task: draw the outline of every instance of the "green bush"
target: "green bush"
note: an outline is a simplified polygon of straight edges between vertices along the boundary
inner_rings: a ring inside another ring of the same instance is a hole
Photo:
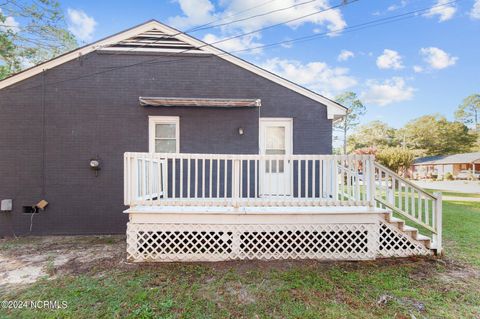
[[[445,175],[444,180],[450,180],[448,181],[454,180],[454,177],[452,173],[451,172],[447,172]]]
[[[406,149],[398,147],[387,147],[380,150],[376,155],[376,160],[393,171],[398,173],[400,169],[405,170],[409,168],[413,164],[414,156],[412,152]]]

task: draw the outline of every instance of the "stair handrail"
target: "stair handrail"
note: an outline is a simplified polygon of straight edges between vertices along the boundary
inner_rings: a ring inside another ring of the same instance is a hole
[[[436,193],[432,194],[391,170],[378,162],[374,162],[375,171],[373,175],[375,187],[375,201],[379,204],[403,216],[416,224],[421,226],[431,231],[432,247],[441,253],[442,245],[442,198],[441,193]],[[391,185],[389,184],[391,178]]]

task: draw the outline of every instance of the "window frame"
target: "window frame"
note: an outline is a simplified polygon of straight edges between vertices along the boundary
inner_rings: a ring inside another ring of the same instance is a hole
[[[178,116],[149,116],[149,153],[155,153],[156,128],[156,124],[175,124],[175,131],[176,149],[175,153],[179,154],[180,146],[180,120]]]

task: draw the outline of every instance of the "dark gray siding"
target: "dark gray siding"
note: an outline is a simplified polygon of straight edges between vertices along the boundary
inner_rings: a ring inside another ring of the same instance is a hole
[[[47,210],[34,216],[32,234],[69,234],[120,233],[125,231],[127,216],[123,215],[123,153],[127,151],[148,151],[148,115],[180,116],[181,152],[196,153],[235,153],[258,154],[258,117],[290,117],[294,119],[294,154],[331,154],[331,121],[327,119],[326,107],[310,99],[216,57],[195,57],[181,58],[135,55],[111,55],[92,53],[78,60],[72,61],[10,87],[0,90],[0,199],[14,198],[14,209],[13,213],[0,213],[0,235],[29,234],[30,214],[22,214],[22,205],[33,205],[44,197],[50,202]],[[206,97],[211,98],[261,98],[262,108],[229,110],[225,109],[161,108],[139,106],[138,96]],[[88,168],[89,159],[97,156],[101,159],[102,168],[98,177]],[[163,61],[105,72],[111,67],[133,64],[154,59]],[[245,136],[237,135],[238,126],[245,128]],[[41,84],[46,83],[44,96]],[[96,72],[96,76],[84,76]]]

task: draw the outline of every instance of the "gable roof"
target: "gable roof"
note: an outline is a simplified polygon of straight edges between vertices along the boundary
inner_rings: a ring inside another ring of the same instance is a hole
[[[442,156],[431,156],[427,157],[419,158],[415,160],[414,165],[427,165],[450,164],[473,163],[480,163],[480,152],[475,152],[471,153],[467,153]]]
[[[140,25],[74,50],[15,74],[0,81],[0,90],[33,76],[79,57],[95,51],[105,51],[164,52],[179,53],[212,54],[265,78],[327,106],[327,115],[328,119],[339,119],[345,115],[347,108],[317,93],[235,56],[155,20],[150,20]]]

